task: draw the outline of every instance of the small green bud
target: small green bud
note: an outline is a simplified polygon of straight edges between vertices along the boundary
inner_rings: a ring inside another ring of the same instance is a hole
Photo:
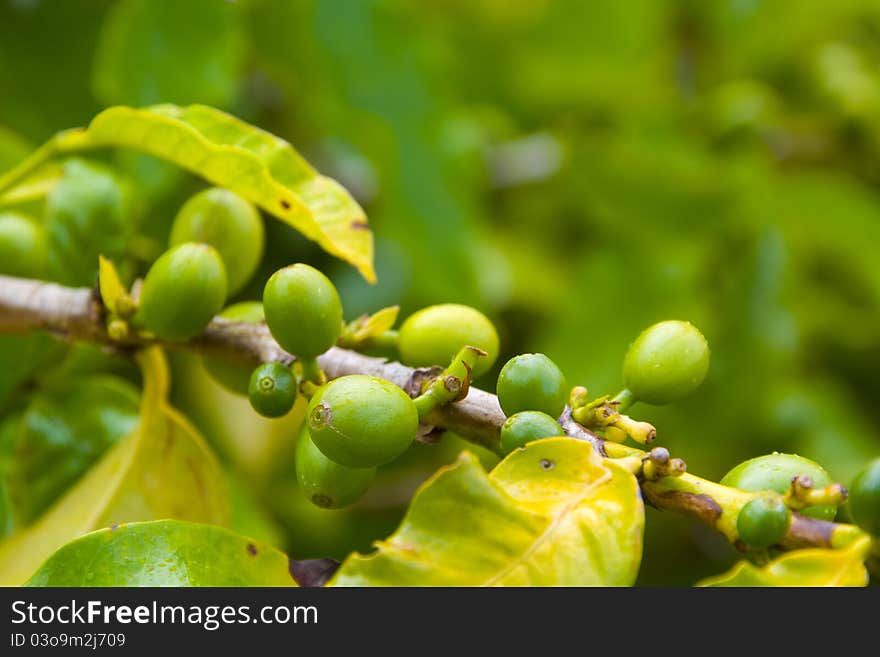
[[[275,418],[285,415],[293,408],[297,395],[297,382],[290,368],[275,362],[261,364],[253,370],[249,384],[248,395],[251,405],[257,413],[266,417]]]
[[[774,496],[761,496],[751,500],[744,505],[738,514],[736,523],[738,536],[748,545],[754,548],[766,548],[776,544],[782,540],[786,534],[791,520],[791,513],[782,500]]]

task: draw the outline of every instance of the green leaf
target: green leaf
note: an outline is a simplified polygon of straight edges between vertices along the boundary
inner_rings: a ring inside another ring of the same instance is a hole
[[[297,586],[289,571],[288,557],[274,548],[216,526],[167,520],[133,523],[93,532],[64,545],[49,558],[25,585],[39,587],[66,587],[199,586],[204,587]]]
[[[138,421],[138,393],[128,382],[111,376],[99,375],[69,381],[53,388],[41,390],[29,403],[16,437],[13,456],[7,474],[7,485],[17,521],[23,525],[35,519],[100,457],[106,449],[134,430]]]
[[[264,506],[249,485],[233,472],[227,471],[227,479],[229,499],[230,517],[229,528],[237,533],[247,535],[267,544],[275,546],[284,545],[284,538],[283,529]]]
[[[0,172],[6,171],[28,156],[33,147],[25,139],[4,126],[0,126]]]
[[[189,103],[196,102],[224,106],[229,105],[235,94],[244,53],[244,41],[240,21],[240,8],[233,3],[210,0],[188,0],[184,2],[156,2],[152,0],[125,0],[115,4],[103,25],[95,60],[93,79],[96,95],[105,105],[124,104],[144,105],[159,102]]]
[[[513,452],[487,476],[471,453],[464,452],[456,464],[440,471],[417,492],[402,524],[391,538],[377,543],[377,552],[366,556],[352,555],[343,565],[331,583],[338,586],[539,586],[632,585],[641,559],[644,511],[638,485],[633,475],[616,464],[602,461],[588,443],[567,438],[551,438],[532,442],[524,449]]]
[[[6,474],[11,464],[15,443],[22,421],[22,413],[18,411],[4,417],[0,422],[0,539],[12,533],[14,526],[14,519],[12,505],[8,493],[8,488],[6,482]]]
[[[104,167],[76,158],[65,163],[63,176],[47,195],[46,224],[49,237],[49,265],[53,280],[70,285],[93,286],[97,279],[98,259],[101,254],[111,258],[123,255],[134,228],[127,213],[123,188],[117,177]]]
[[[0,481],[0,538],[3,538],[12,532],[14,524],[11,502],[9,499],[7,487],[3,481]]]
[[[96,117],[85,132],[84,141],[94,147],[127,147],[167,160],[204,178],[214,184],[234,191],[295,228],[327,251],[354,265],[368,281],[374,281],[372,236],[363,211],[345,189],[335,181],[319,174],[285,141],[219,110],[200,105],[181,107],[173,105],[158,105],[144,109],[117,107],[106,110]]]
[[[0,544],[0,585],[21,585],[58,546],[81,535],[112,524],[159,519],[176,519],[225,525],[229,518],[228,498],[222,471],[201,437],[188,421],[166,404],[168,381],[167,364],[160,349],[151,348],[137,354],[144,380],[138,425],[135,430],[111,449],[71,488],[33,524],[15,533]]]
[[[795,586],[814,587],[856,587],[867,586],[868,574],[863,562],[870,552],[871,538],[864,536],[843,549],[811,548],[791,551],[783,554],[764,566],[758,567],[747,561],[741,561],[726,573],[702,580],[698,585],[717,587],[791,587]]]
[[[44,333],[34,333],[27,335],[0,335],[0,392],[0,406],[4,405],[20,391],[26,382],[33,378],[36,374],[60,359],[66,348],[63,344]]]

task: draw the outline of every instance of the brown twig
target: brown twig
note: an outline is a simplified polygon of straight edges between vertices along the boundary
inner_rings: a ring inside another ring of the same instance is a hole
[[[215,318],[200,336],[186,343],[164,343],[135,335],[122,342],[111,339],[106,330],[103,307],[95,291],[84,288],[71,288],[51,283],[0,275],[0,333],[44,330],[63,340],[99,342],[118,350],[131,350],[151,344],[161,344],[170,348],[192,350],[255,364],[268,361],[293,362],[294,358],[279,347],[264,324],[241,323]],[[497,451],[501,426],[505,419],[496,396],[472,386],[464,400],[440,406],[428,416],[427,421],[438,428],[453,431],[469,441]],[[413,396],[418,395],[422,382],[431,370],[411,368],[397,362],[366,356],[354,351],[334,347],[318,358],[319,365],[330,379],[351,374],[369,374],[391,381]],[[659,493],[656,482],[644,481],[642,487],[646,500],[658,508],[676,511],[713,526],[718,517],[718,504],[706,496],[683,491]],[[796,514],[784,545],[791,547],[829,547],[836,528],[841,525],[810,519]],[[571,419],[570,409],[566,409],[559,422],[568,436],[591,442],[600,455],[607,456],[603,439]]]

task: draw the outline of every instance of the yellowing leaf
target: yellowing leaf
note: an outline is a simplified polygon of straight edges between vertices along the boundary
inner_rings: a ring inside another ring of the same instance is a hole
[[[183,107],[165,104],[141,109],[114,107],[104,111],[93,119],[84,136],[88,145],[95,147],[110,146],[131,148],[171,162],[196,174],[215,184],[236,192],[292,226],[330,253],[354,265],[368,281],[374,282],[373,241],[363,210],[339,183],[316,172],[286,141],[216,109],[201,105]]]
[[[296,586],[296,582],[290,574],[288,557],[274,548],[216,526],[168,520],[133,523],[89,533],[63,546],[48,559],[28,582],[27,586],[63,586],[67,587],[102,586]]]
[[[373,237],[362,209],[346,190],[334,180],[320,174],[286,141],[222,111],[203,105],[182,106],[163,104],[140,109],[122,106],[112,107],[98,114],[86,129],[72,129],[57,134],[16,167],[0,176],[0,198],[27,183],[28,177],[56,156],[107,147],[123,147],[151,155],[193,172],[214,184],[234,191],[290,225],[330,253],[354,265],[368,282],[375,282]]]
[[[399,313],[400,307],[396,305],[381,309],[373,314],[366,317],[361,325],[359,325],[355,337],[361,340],[376,336],[392,328],[397,319]]]
[[[550,438],[534,442],[510,455],[487,476],[473,455],[465,452],[456,464],[440,471],[418,491],[401,526],[388,540],[379,542],[375,554],[350,556],[330,583],[339,586],[588,586],[632,585],[637,574],[642,550],[644,511],[638,485],[633,475],[614,463],[603,462],[588,443],[567,438]]]
[[[102,300],[105,306],[114,314],[118,315],[122,314],[119,302],[124,299],[128,299],[128,293],[121,281],[118,273],[113,263],[103,256],[99,256],[99,287]]]
[[[356,349],[372,339],[380,336],[391,329],[395,323],[399,313],[400,307],[396,305],[381,309],[370,315],[363,315],[344,326],[342,333],[339,339],[339,346]]]
[[[867,586],[868,574],[863,562],[870,551],[870,537],[864,536],[843,549],[807,548],[784,553],[761,568],[747,561],[741,561],[726,573],[702,580],[699,586],[730,587],[855,587]]]
[[[25,203],[45,197],[62,176],[62,167],[56,163],[50,163],[41,167],[4,193],[0,194],[0,207],[9,206]]]
[[[0,543],[0,585],[18,585],[25,581],[58,547],[88,532],[125,522],[170,518],[225,525],[228,517],[227,495],[221,469],[197,431],[181,416],[165,404],[168,382],[167,365],[161,350],[152,347],[139,355],[144,381],[139,422],[136,430],[117,444],[38,520]]]

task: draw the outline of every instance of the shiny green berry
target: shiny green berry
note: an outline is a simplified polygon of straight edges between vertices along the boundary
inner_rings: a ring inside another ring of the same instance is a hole
[[[820,465],[808,459],[792,454],[773,453],[748,460],[740,464],[727,473],[721,480],[720,484],[746,491],[773,491],[782,495],[790,489],[793,478],[799,475],[807,475],[812,478],[816,487],[823,487],[832,483],[830,476]],[[832,505],[817,505],[801,510],[802,514],[825,520],[833,520],[836,513],[836,507]]]
[[[710,354],[707,341],[696,327],[685,321],[664,321],[649,327],[631,344],[624,359],[623,372],[624,384],[636,400],[658,405],[671,403],[689,395],[700,386],[708,370]]]
[[[308,431],[304,429],[301,433],[297,443],[295,459],[296,476],[300,487],[307,498],[318,507],[329,509],[343,508],[353,503],[365,493],[371,484],[376,474],[376,468],[353,468],[339,464],[325,456],[314,444]]]
[[[222,308],[226,298],[226,277],[224,265],[216,249],[206,244],[186,243],[170,248],[155,261],[145,277],[139,300],[139,308],[132,321],[135,325],[151,332],[161,339],[175,341],[187,340],[200,333]]]
[[[297,381],[290,368],[276,362],[262,363],[252,371],[248,391],[248,397],[251,405],[257,413],[266,417],[275,418],[285,415],[293,408],[297,395]]]
[[[880,537],[880,458],[874,460],[856,476],[849,488],[848,504],[851,515],[855,523],[863,529],[875,536]]]
[[[35,220],[19,212],[0,212],[0,274],[29,278],[42,278],[46,277],[47,261],[47,238],[45,228]]]
[[[548,437],[565,435],[561,427],[553,417],[538,411],[523,411],[510,416],[504,423],[501,429],[500,444],[502,452],[506,455],[518,448],[523,447],[529,442]]]
[[[212,378],[228,390],[234,393],[246,396],[249,391],[249,386],[252,369],[252,362],[246,358],[235,359],[212,355],[203,357],[203,365]],[[264,316],[262,303],[254,301],[246,301],[230,305],[219,313],[218,317],[238,322],[259,323],[264,322]]]
[[[751,500],[743,506],[737,517],[736,525],[739,536],[746,544],[754,548],[766,548],[778,543],[786,534],[791,518],[791,513],[779,497],[769,496],[761,496]]]
[[[48,275],[51,280],[65,285],[78,286],[93,286],[97,281],[99,255],[117,261],[125,257],[138,223],[129,185],[111,169],[97,162],[71,158],[63,163],[61,177],[46,195],[45,220],[48,242]]]
[[[342,307],[336,288],[326,276],[315,268],[305,264],[295,264],[275,272],[268,281],[264,289],[263,300],[266,321],[271,334],[282,348],[300,358],[314,358],[326,351],[336,343],[342,328]]]
[[[427,307],[414,313],[404,322],[399,331],[398,346],[403,363],[413,366],[447,365],[464,346],[472,346],[486,351],[488,355],[479,359],[474,369],[474,377],[479,376],[488,370],[497,358],[499,350],[499,339],[495,328],[489,319],[476,309],[461,304],[444,304]]]
[[[310,402],[307,415],[310,434],[316,446],[333,461],[355,468],[369,468],[389,462],[401,455],[415,439],[419,421],[415,403],[402,389],[383,379],[365,375],[350,375],[333,380],[318,389]]]
[[[535,353],[516,356],[508,361],[501,370],[497,383],[497,395],[503,411],[508,416],[526,410],[540,411],[554,417],[558,418],[564,410],[568,394],[567,384],[564,375],[557,365],[544,354]]]
[[[201,191],[190,198],[180,209],[173,223],[170,235],[171,246],[187,242],[199,242],[209,244],[217,249],[226,267],[228,290],[230,296],[242,288],[253,275],[262,257],[265,243],[263,221],[254,205],[230,190],[215,187]]]

